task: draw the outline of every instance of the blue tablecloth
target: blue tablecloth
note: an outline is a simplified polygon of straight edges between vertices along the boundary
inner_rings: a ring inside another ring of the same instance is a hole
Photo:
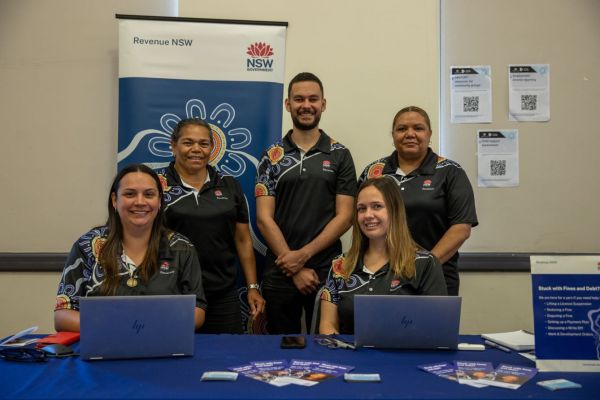
[[[264,399],[364,399],[368,398],[387,399],[574,399],[600,399],[600,373],[540,373],[517,390],[490,387],[476,388],[443,379],[419,370],[418,365],[443,361],[467,360],[492,362],[494,367],[501,363],[534,367],[534,363],[515,353],[506,353],[493,349],[482,351],[411,351],[364,349],[355,350],[329,349],[317,344],[308,336],[306,349],[279,349],[280,336],[254,335],[206,335],[196,334],[195,357],[178,358],[87,362],[77,358],[53,359],[43,363],[23,363],[0,361],[0,398],[54,398],[58,399],[133,398]],[[354,372],[379,373],[382,378],[382,383],[345,383],[342,378],[331,379],[310,387],[292,385],[277,387],[241,376],[234,382],[203,382],[199,380],[204,371],[225,369],[253,361],[294,358],[325,361],[355,366]],[[583,388],[551,392],[535,384],[535,382],[555,378],[565,378],[582,384]],[[478,336],[462,336],[461,341],[481,343]]]

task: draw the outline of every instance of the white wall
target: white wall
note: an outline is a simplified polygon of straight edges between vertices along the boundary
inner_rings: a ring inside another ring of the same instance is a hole
[[[114,0],[107,1],[85,0],[1,0],[0,5],[0,119],[4,126],[0,138],[0,184],[3,189],[0,211],[0,252],[67,252],[75,239],[89,227],[104,221],[108,186],[116,168],[117,95],[117,24],[114,13],[175,16],[174,1]],[[289,21],[286,63],[286,81],[301,70],[313,71],[324,80],[328,108],[322,120],[323,128],[351,149],[359,172],[369,161],[392,152],[390,125],[395,111],[408,104],[418,104],[430,111],[434,130],[438,127],[438,0],[381,0],[365,4],[339,0],[294,2],[273,0],[180,1],[180,16],[192,17]],[[460,331],[467,333],[514,328],[530,328],[529,274],[463,274],[464,313]],[[41,333],[52,331],[52,312],[59,273],[30,273],[2,272],[0,276],[0,337],[32,325],[39,325]],[[284,114],[285,127],[289,127],[289,118]]]
[[[118,91],[117,79],[118,35],[115,13],[173,16],[175,0],[132,1],[58,0],[5,0],[0,3],[0,108],[4,132],[0,137],[0,183],[4,189],[0,218],[6,228],[0,230],[0,252],[65,252],[80,234],[93,225],[104,222],[108,186],[116,170]],[[391,121],[395,111],[408,104],[419,104],[430,111],[435,130],[438,119],[438,61],[437,0],[382,0],[367,4],[338,0],[293,2],[274,0],[224,0],[180,1],[180,16],[289,21],[286,63],[286,81],[301,70],[311,70],[323,79],[328,105],[321,124],[327,132],[350,148],[359,171],[369,162],[392,151]],[[291,126],[286,114],[284,126]]]
[[[600,219],[597,214],[600,195],[600,181],[597,177],[599,140],[597,119],[600,112],[600,0],[502,0],[442,0],[441,16],[442,26],[442,100],[444,140],[442,147],[446,156],[456,159],[465,167],[474,188],[480,224],[462,249],[474,252],[534,252],[600,253]],[[487,124],[450,124],[449,68],[453,65],[481,65],[492,66],[493,123]],[[520,186],[511,188],[477,188],[476,129],[519,129],[519,154]],[[550,122],[517,122],[508,120],[508,64],[550,64]]]
[[[105,220],[108,187],[116,170],[117,130],[117,104],[118,38],[116,14],[131,14],[177,16],[177,1],[172,0],[0,0],[0,119],[2,126],[0,137],[0,184],[2,188],[0,214],[0,252],[68,252],[73,242],[90,227]],[[1,272],[0,277],[0,337],[30,326],[39,324],[41,332],[51,332],[52,311],[60,273],[21,273]]]
[[[1,0],[0,5],[0,119],[3,125],[0,140],[0,183],[2,189],[0,252],[66,252],[75,239],[93,225],[103,223],[106,217],[107,190],[116,170],[118,74],[118,38],[116,13],[177,15],[176,0],[112,0],[108,1],[86,0]]]
[[[380,0],[368,2],[356,2],[344,0],[307,0],[298,2],[275,0],[204,0],[200,2],[192,0],[180,0],[180,17],[235,19],[288,22],[285,84],[298,72],[307,71],[317,74],[323,82],[328,107],[321,120],[321,127],[330,135],[351,149],[358,173],[370,162],[392,152],[391,127],[393,117],[400,108],[412,104],[420,105],[430,113],[433,129],[437,131],[439,98],[438,71],[439,56],[438,0]],[[290,116],[284,112],[283,121],[285,130],[291,128]]]

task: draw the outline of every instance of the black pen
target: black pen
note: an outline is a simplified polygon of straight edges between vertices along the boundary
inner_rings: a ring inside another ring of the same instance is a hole
[[[505,352],[509,353],[512,351],[508,348],[495,343],[488,340],[485,340],[484,342],[487,346],[498,349]]]

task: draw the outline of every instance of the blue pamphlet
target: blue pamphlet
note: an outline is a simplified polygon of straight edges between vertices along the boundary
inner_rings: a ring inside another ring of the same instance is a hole
[[[531,256],[531,263],[536,365],[540,371],[600,372],[600,255],[593,256]]]
[[[512,389],[517,389],[537,374],[537,369],[528,367],[510,365],[506,364],[501,364],[494,370],[493,374],[479,380],[478,382],[488,385]]]

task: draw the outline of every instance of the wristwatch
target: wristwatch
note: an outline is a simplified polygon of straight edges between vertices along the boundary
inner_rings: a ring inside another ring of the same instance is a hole
[[[253,289],[259,290],[260,292],[260,285],[256,283],[251,283],[253,284],[249,284],[247,287],[248,290]]]

